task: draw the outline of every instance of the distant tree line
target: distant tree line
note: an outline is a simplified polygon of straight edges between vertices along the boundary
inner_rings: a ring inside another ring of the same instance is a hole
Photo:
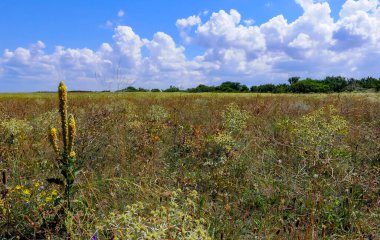
[[[360,91],[373,90],[380,91],[380,79],[370,77],[359,79],[349,78],[349,79],[339,76],[329,76],[322,80],[318,80],[309,78],[303,79],[299,77],[292,77],[288,79],[288,84],[266,84],[249,87],[238,82],[224,82],[218,86],[209,86],[201,84],[194,88],[190,88],[185,90],[181,90],[177,87],[173,86],[163,90],[157,89],[152,89],[150,90],[142,88],[137,88],[130,86],[118,92],[190,92],[194,93],[209,92],[231,92],[236,93],[240,92],[269,93],[322,93],[343,92]]]

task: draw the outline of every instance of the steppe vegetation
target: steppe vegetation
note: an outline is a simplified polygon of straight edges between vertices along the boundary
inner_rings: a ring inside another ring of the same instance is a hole
[[[214,93],[68,93],[68,110],[76,119],[60,115],[57,94],[34,93],[30,94],[0,94],[0,169],[2,176],[0,187],[0,239],[58,239],[62,238],[81,239],[377,239],[380,231],[380,94],[374,93],[312,94],[308,95],[282,94],[275,95],[247,93],[232,94]],[[69,125],[74,122],[77,129],[70,129],[76,135],[70,139]],[[68,120],[67,133],[60,128],[64,119]],[[66,136],[73,143],[60,144]]]

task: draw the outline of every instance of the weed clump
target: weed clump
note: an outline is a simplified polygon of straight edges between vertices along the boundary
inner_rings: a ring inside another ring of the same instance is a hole
[[[18,142],[30,132],[33,128],[27,121],[23,120],[13,119],[9,119],[11,120],[4,121],[0,123],[0,128],[1,132],[0,135],[3,141],[10,146],[11,145],[17,145]]]
[[[293,128],[291,132],[294,136],[296,146],[302,147],[303,151],[309,155],[314,155],[319,159],[324,158],[324,159],[338,155],[340,150],[345,150],[345,142],[349,129],[349,123],[344,117],[337,115],[337,111],[333,106],[329,106],[306,115],[293,123]]]
[[[204,219],[195,217],[198,211],[197,202],[199,197],[196,191],[185,194],[179,189],[166,194],[170,197],[166,202],[147,212],[147,207],[141,202],[127,206],[125,211],[121,213],[113,212],[98,224],[96,236],[99,235],[114,239],[178,239],[191,240],[196,239],[211,240],[206,227],[206,223]]]
[[[221,113],[222,119],[222,126],[225,132],[229,134],[237,134],[241,132],[242,130],[246,128],[247,124],[247,120],[249,119],[249,115],[247,111],[241,110],[237,104],[236,103],[232,103],[228,105],[227,105],[226,109]]]

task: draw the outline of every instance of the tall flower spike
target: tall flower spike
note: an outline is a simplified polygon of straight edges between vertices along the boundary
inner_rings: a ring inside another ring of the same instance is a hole
[[[57,129],[53,127],[53,128],[50,129],[49,139],[52,146],[54,150],[58,155],[59,153],[58,142]]]
[[[71,153],[73,151],[74,143],[76,135],[76,123],[73,115],[71,113],[68,118],[68,141],[69,139],[68,146],[68,153]]]
[[[67,107],[68,102],[67,97],[67,86],[63,83],[65,82],[61,81],[58,88],[59,98],[59,110],[61,118],[62,128],[63,142],[64,148],[63,146],[64,151],[64,155],[68,153],[68,130]]]

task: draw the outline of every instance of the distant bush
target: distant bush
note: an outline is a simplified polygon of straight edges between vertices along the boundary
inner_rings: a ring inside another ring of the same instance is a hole
[[[180,92],[180,89],[179,88],[174,86],[170,86],[170,87],[162,91],[165,92]]]
[[[207,86],[202,84],[198,85],[197,87],[188,89],[189,92],[214,92],[216,90],[215,87],[211,86]]]
[[[291,85],[298,82],[300,79],[300,77],[292,77],[288,79],[289,84]]]
[[[119,92],[146,92],[150,91],[148,89],[140,88],[136,88],[132,86],[129,86],[129,87],[116,91]]]
[[[253,92],[264,93],[268,93],[275,92],[276,86],[273,84],[263,84],[265,85],[255,86],[251,87],[251,91]]]
[[[219,86],[215,87],[216,92],[217,91],[224,92],[249,92],[249,88],[247,86],[237,82],[224,82]]]
[[[218,86],[209,86],[201,84],[194,88],[189,88],[185,90],[181,90],[175,86],[171,86],[161,92],[188,92],[192,93],[213,92],[240,93],[248,92],[261,93],[327,93],[332,92],[355,91],[363,91],[369,89],[380,90],[380,79],[370,77],[359,79],[347,79],[341,76],[327,76],[324,80],[318,80],[309,78],[303,79],[299,77],[292,77],[288,79],[289,84],[266,84],[255,86],[249,88],[245,85],[238,82],[230,82],[232,81],[223,82]],[[120,92],[146,92],[150,90],[130,86],[124,89],[118,91]],[[162,91],[156,88],[149,91],[151,92],[160,92]]]
[[[326,93],[330,91],[330,87],[326,84],[323,82],[315,80],[309,79],[305,79],[307,80],[300,81],[296,83],[292,84],[290,88],[291,92],[296,93]]]
[[[340,76],[335,77],[331,76],[332,77],[326,77],[323,81],[324,84],[328,86],[330,91],[335,92],[340,92],[344,91],[344,90],[348,85],[348,83],[345,78],[344,78]]]

